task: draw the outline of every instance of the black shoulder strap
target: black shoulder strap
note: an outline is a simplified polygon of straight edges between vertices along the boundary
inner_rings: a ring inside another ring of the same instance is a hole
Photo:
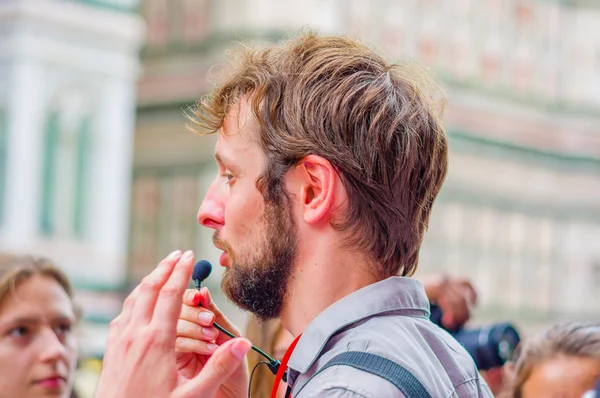
[[[368,372],[381,377],[387,380],[393,384],[408,398],[432,398],[420,381],[409,371],[402,366],[388,359],[378,355],[365,352],[353,351],[348,351],[340,354],[336,356],[321,368],[314,376],[319,373],[330,367],[342,365],[349,366]]]

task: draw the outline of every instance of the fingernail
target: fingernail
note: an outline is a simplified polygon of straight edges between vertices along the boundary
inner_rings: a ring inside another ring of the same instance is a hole
[[[232,344],[230,348],[232,353],[236,358],[241,360],[247,354],[251,347],[251,345],[249,341],[245,339],[236,339]]]
[[[176,250],[172,252],[168,257],[168,258],[173,259],[179,257],[181,254],[181,250]]]
[[[219,346],[211,343],[207,345],[207,347],[208,351],[212,354],[213,353],[217,350]]]
[[[183,255],[183,260],[189,260],[193,258],[193,252],[190,250],[186,251]]]
[[[205,324],[212,324],[214,316],[212,313],[206,312],[202,312],[198,315],[199,321]]]
[[[202,331],[202,333],[207,337],[213,339],[217,337],[218,333],[219,332],[215,330],[210,328],[204,328],[203,326]]]

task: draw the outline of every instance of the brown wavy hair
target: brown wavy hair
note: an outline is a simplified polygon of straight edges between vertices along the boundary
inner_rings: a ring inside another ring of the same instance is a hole
[[[188,116],[206,132],[213,133],[221,128],[225,116],[242,96],[248,98],[254,116],[260,127],[260,143],[268,161],[257,184],[266,201],[277,204],[286,203],[287,194],[284,189],[283,175],[308,155],[318,155],[328,160],[340,175],[348,195],[348,211],[331,225],[345,233],[348,247],[363,253],[382,266],[375,273],[383,278],[396,274],[411,275],[416,270],[419,250],[433,204],[447,172],[447,139],[441,120],[444,99],[440,89],[423,68],[407,63],[389,63],[367,47],[347,38],[339,37],[320,37],[310,31],[275,48],[253,49],[245,47],[233,52],[229,73],[212,93],[201,100]]]

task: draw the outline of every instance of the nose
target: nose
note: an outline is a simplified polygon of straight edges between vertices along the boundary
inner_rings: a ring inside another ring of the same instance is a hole
[[[224,225],[224,200],[213,183],[209,188],[207,193],[199,209],[197,217],[198,223],[203,226],[209,228],[218,229]]]
[[[68,357],[66,347],[53,330],[49,328],[49,329],[44,331],[40,339],[40,357],[41,361],[46,362],[52,362],[61,361],[68,362]]]

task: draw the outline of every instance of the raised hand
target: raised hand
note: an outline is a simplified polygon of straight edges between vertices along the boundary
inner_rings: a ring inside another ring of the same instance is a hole
[[[426,277],[419,278],[423,284],[429,300],[437,304],[442,311],[443,315],[441,320],[444,327],[451,329],[462,325],[467,322],[470,317],[472,308],[476,302],[477,296],[476,292],[468,279],[449,276],[445,274],[439,274]]]
[[[175,349],[177,332],[177,324],[182,306],[182,299],[192,271],[194,255],[190,250],[183,255],[178,251],[173,253],[159,263],[158,267],[137,286],[125,301],[121,314],[111,322],[102,371],[95,398],[118,398],[141,397],[172,398],[213,397],[222,389],[221,385],[229,380],[233,374],[239,373],[241,367],[246,373],[245,356],[250,348],[250,342],[244,339],[233,339],[221,345],[203,365],[202,369],[195,373],[194,377],[183,377],[179,374]]]

